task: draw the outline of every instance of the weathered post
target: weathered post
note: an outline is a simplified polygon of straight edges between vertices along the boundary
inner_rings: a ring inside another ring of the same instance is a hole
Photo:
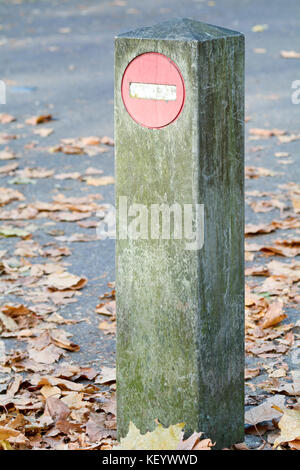
[[[117,290],[117,416],[119,437],[125,436],[130,420],[143,432],[154,429],[156,419],[166,426],[185,421],[187,433],[201,431],[217,442],[218,449],[243,440],[244,416],[244,319],[244,280],[243,237],[244,215],[243,173],[244,147],[244,37],[241,33],[187,19],[179,19],[118,35],[115,45],[115,114],[117,233],[116,272]]]

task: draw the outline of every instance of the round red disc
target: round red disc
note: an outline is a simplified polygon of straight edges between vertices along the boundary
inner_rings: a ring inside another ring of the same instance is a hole
[[[176,64],[169,58],[162,54],[154,52],[150,52],[139,55],[129,63],[123,75],[121,87],[121,92],[124,105],[127,111],[134,121],[145,127],[156,129],[164,127],[168,125],[178,118],[183,108],[185,99],[185,87],[183,78]]]

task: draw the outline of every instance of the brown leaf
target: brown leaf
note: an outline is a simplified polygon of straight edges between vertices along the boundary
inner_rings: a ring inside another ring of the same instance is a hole
[[[23,194],[18,191],[14,190],[10,188],[2,187],[0,187],[0,206],[6,205],[7,204],[13,201],[17,200],[21,201],[25,200],[25,198]]]
[[[114,140],[112,138],[105,136],[101,138],[101,143],[107,145],[114,146]]]
[[[58,421],[65,420],[69,415],[71,411],[69,408],[61,399],[53,397],[49,397],[46,401],[45,409],[44,414],[46,416],[50,416],[54,421]]]
[[[58,398],[61,396],[61,392],[60,388],[56,386],[45,385],[41,388],[40,393],[45,397],[43,398],[47,399],[50,397],[54,397]]]
[[[113,393],[110,398],[109,401],[101,405],[101,409],[105,411],[106,413],[110,413],[116,416],[116,397],[114,393]]]
[[[65,211],[67,212],[53,212],[50,216],[50,218],[58,222],[60,221],[71,222],[75,222],[84,219],[88,218],[91,216],[91,212],[69,212]]]
[[[7,394],[11,396],[15,396],[17,393],[23,380],[22,376],[18,375],[15,375],[10,381],[7,388]]]
[[[51,337],[52,343],[61,348],[71,351],[78,351],[80,350],[80,346],[72,342],[67,339],[65,333],[61,330],[56,330],[58,331],[54,331],[51,333]]]
[[[109,436],[110,432],[106,429],[105,428],[105,414],[103,413],[100,414],[92,413],[91,414],[88,421],[86,425],[86,433],[88,437],[91,442],[98,442],[102,439]]]
[[[110,185],[115,183],[115,181],[114,177],[110,176],[105,176],[107,177],[86,177],[85,180],[86,184],[94,186],[101,186]]]
[[[21,304],[17,306],[5,305],[1,309],[4,314],[12,318],[15,318],[21,316],[31,315],[35,315],[35,313],[31,310],[26,307],[22,304]]]
[[[280,136],[286,134],[286,131],[279,129],[270,129],[272,130],[256,128],[251,128],[249,132],[252,135],[260,136],[261,137],[266,138],[274,136]]]
[[[0,160],[11,160],[16,158],[16,154],[13,152],[6,150],[2,150],[4,151],[0,151]]]
[[[61,291],[69,289],[73,290],[77,290],[83,288],[87,282],[87,278],[80,278],[80,277],[67,272],[61,273],[54,273],[48,276],[46,283],[47,287],[53,290],[61,290]]]
[[[288,51],[284,50],[280,52],[280,56],[283,58],[290,59],[299,59],[300,57],[300,52],[292,51],[294,50]]]
[[[4,426],[0,426],[0,441],[4,441],[9,439],[11,437],[16,437],[20,435],[20,432],[14,429]]]
[[[18,172],[18,176],[19,176],[23,179],[31,179],[31,178],[35,179],[42,178],[46,178],[50,177],[54,175],[54,170],[49,170],[45,168],[30,168],[28,167]]]
[[[261,374],[261,370],[258,366],[257,368],[251,369],[246,368],[245,371],[245,380],[248,380],[256,377]]]
[[[105,367],[102,367],[101,372],[95,383],[104,384],[108,384],[116,381],[116,369],[107,367],[103,366]]]
[[[18,163],[12,163],[0,167],[0,174],[9,174],[18,168]]]
[[[33,348],[29,349],[29,357],[35,361],[39,363],[47,364],[51,364],[59,360],[63,353],[61,349],[57,347],[53,344],[51,344],[42,349],[35,349]]]
[[[300,134],[289,134],[291,135],[286,135],[278,136],[279,143],[289,143],[300,139]]]
[[[245,169],[245,177],[251,179],[261,177],[274,176],[277,174],[271,170],[265,168],[259,167],[250,166],[246,166]]]
[[[101,303],[96,306],[96,313],[107,316],[114,316],[116,313],[116,301],[112,300],[114,301],[112,301],[105,303]]]
[[[9,114],[1,113],[0,116],[0,123],[2,124],[6,124],[10,123],[17,120],[16,119],[16,118]]]
[[[55,131],[51,128],[42,128],[40,129],[34,129],[33,133],[41,136],[42,137],[47,137],[53,133]]]
[[[268,421],[280,417],[281,413],[274,408],[274,404],[278,409],[278,407],[282,409],[284,406],[285,401],[285,397],[281,395],[276,395],[265,400],[261,405],[255,407],[251,407],[245,414],[245,419],[246,423],[254,425],[264,421]]]
[[[26,124],[35,125],[37,125],[42,123],[47,122],[52,120],[52,115],[50,114],[46,115],[34,116],[25,120]]]
[[[276,325],[282,321],[283,319],[287,318],[287,316],[283,311],[283,303],[281,299],[272,303],[271,303],[266,313],[260,326],[264,329],[268,328],[272,326]]]
[[[71,173],[64,173],[56,174],[54,177],[54,178],[59,180],[72,179],[80,179],[81,175],[79,172],[75,172]]]

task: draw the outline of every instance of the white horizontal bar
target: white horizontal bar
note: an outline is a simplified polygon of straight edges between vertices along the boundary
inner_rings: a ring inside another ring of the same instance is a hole
[[[145,99],[159,100],[168,101],[176,101],[177,94],[176,93],[176,85],[150,84],[152,83],[138,83],[132,82],[130,84],[129,91],[130,97],[134,98]]]

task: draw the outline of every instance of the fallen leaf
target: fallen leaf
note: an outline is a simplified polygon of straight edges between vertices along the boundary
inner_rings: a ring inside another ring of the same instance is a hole
[[[292,51],[294,50],[288,51],[286,51],[284,50],[280,52],[280,56],[283,58],[290,59],[299,59],[300,57],[300,52]]]
[[[278,324],[279,323],[284,319],[288,317],[287,316],[283,311],[283,302],[281,299],[272,303],[271,303],[265,315],[261,324],[261,328],[265,329]]]
[[[101,372],[95,383],[104,384],[108,384],[116,381],[116,369],[107,367],[103,366],[105,367],[102,367]]]
[[[18,168],[18,163],[12,163],[0,167],[0,174],[9,174]]]
[[[45,416],[49,416],[55,421],[60,421],[66,419],[69,415],[71,411],[69,408],[61,399],[52,396],[48,398],[47,397],[44,414]]]
[[[116,312],[116,301],[109,301],[111,302],[101,303],[96,306],[96,313],[107,316],[114,316]]]
[[[45,122],[48,122],[52,120],[52,115],[50,114],[46,115],[34,116],[25,120],[26,124],[35,125],[41,124]]]
[[[258,54],[264,54],[268,51],[264,48],[254,48],[254,52]]]
[[[289,134],[291,135],[286,135],[278,136],[279,142],[282,143],[289,143],[300,139],[300,134]]]
[[[181,440],[176,450],[211,450],[211,449],[214,445],[210,439],[200,439],[203,433],[199,432],[201,433],[194,432],[189,438],[185,440]]]
[[[54,273],[48,276],[46,284],[50,289],[55,290],[64,290],[68,289],[75,290],[83,288],[87,282],[87,278],[82,278],[78,276],[67,272],[61,273]]]
[[[73,179],[80,179],[81,175],[79,172],[75,172],[71,173],[63,173],[57,174],[53,177],[58,180]]]
[[[255,407],[250,408],[245,414],[245,420],[247,424],[255,425],[264,421],[268,421],[277,418],[281,416],[281,414],[278,410],[273,407],[274,405],[278,408],[283,408],[285,401],[285,397],[281,395],[275,395],[267,399],[262,404]]]
[[[17,200],[21,201],[25,200],[25,198],[23,194],[18,191],[14,190],[10,188],[2,187],[0,187],[0,206],[2,206],[8,204],[13,201]]]
[[[262,176],[265,177],[270,176],[274,176],[277,174],[276,173],[268,169],[260,167],[246,166],[245,169],[245,176],[250,179],[257,178]]]
[[[275,440],[274,444],[274,448],[278,447],[281,444],[295,441],[300,440],[300,410],[295,408],[296,409],[285,409],[283,415],[278,424],[279,428],[281,432],[280,436]]]
[[[100,178],[94,177],[86,177],[85,180],[86,184],[94,186],[101,186],[110,185],[115,183],[115,181],[114,177],[110,176],[106,176],[108,177],[98,177]]]
[[[34,129],[33,133],[41,136],[42,137],[47,137],[53,133],[55,131],[51,128],[42,128],[40,129]]]
[[[10,123],[17,120],[16,119],[16,118],[9,114],[1,113],[0,116],[0,123],[2,124],[6,124]]]
[[[61,391],[59,387],[54,386],[44,385],[40,390],[40,392],[43,396],[46,400],[47,399],[50,397],[54,397],[59,398],[61,395]]]
[[[245,371],[245,380],[248,380],[256,377],[261,374],[261,370],[258,366],[257,368],[251,369],[246,368]]]
[[[0,151],[0,160],[11,160],[16,158],[16,154],[13,152],[6,150],[2,150],[4,151]]]
[[[114,447],[114,450],[176,450],[182,437],[184,425],[183,423],[164,428],[161,424],[158,424],[155,430],[142,435],[136,426],[130,421],[127,437],[121,439],[119,445]]]
[[[281,136],[287,133],[286,132],[286,131],[279,129],[274,129],[268,130],[270,129],[251,128],[249,131],[250,134],[266,138],[274,136]]]

